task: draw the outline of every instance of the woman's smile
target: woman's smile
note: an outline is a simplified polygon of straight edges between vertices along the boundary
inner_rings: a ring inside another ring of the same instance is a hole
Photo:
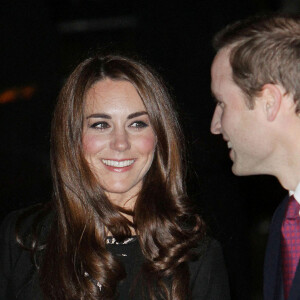
[[[129,171],[133,166],[136,160],[137,159],[130,159],[118,160],[106,159],[102,159],[103,164],[106,166],[108,170],[115,172],[120,172],[118,173]]]

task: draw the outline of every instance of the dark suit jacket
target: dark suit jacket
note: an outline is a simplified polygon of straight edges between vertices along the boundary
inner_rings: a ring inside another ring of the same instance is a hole
[[[282,202],[276,210],[273,217],[271,225],[270,230],[266,252],[265,258],[264,269],[264,300],[279,300],[284,299],[283,292],[283,286],[281,264],[281,251],[280,247],[281,237],[281,226],[284,218],[285,210],[289,197],[287,196]],[[300,268],[299,263],[298,265],[293,282],[290,292],[288,300],[300,300]]]

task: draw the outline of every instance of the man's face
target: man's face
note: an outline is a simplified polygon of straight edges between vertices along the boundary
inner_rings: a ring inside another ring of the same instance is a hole
[[[220,50],[214,59],[211,70],[211,86],[212,92],[216,99],[217,103],[211,123],[211,132],[214,134],[222,134],[224,139],[227,143],[230,152],[229,156],[233,162],[232,170],[235,175],[245,175],[260,174],[264,172],[264,168],[270,151],[270,146],[268,143],[268,137],[264,113],[262,109],[262,104],[255,101],[255,105],[253,109],[249,109],[246,103],[246,96],[242,91],[234,82],[232,78],[232,70],[229,60],[229,49],[225,48]]]

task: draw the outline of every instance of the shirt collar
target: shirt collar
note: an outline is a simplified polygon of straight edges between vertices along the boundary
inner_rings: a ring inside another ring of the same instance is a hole
[[[295,190],[296,191],[289,191],[290,196],[293,195],[294,195],[294,197],[300,204],[300,181]]]

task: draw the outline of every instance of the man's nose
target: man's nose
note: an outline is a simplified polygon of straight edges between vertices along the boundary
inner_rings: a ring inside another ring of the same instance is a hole
[[[211,124],[210,130],[212,134],[220,134],[221,132],[221,108],[218,106],[216,106],[212,119]]]

